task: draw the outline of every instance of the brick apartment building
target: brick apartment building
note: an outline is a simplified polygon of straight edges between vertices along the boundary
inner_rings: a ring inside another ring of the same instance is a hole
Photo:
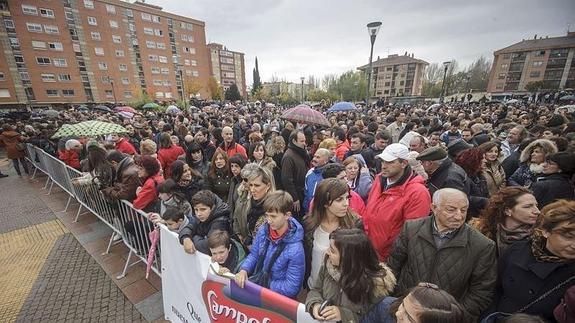
[[[236,84],[241,95],[245,98],[247,98],[247,94],[245,74],[245,68],[244,53],[237,52],[228,50],[225,46],[215,43],[209,43],[207,46],[209,51],[210,61],[210,73],[223,87],[224,91],[228,89],[232,84]]]
[[[525,86],[531,82],[544,81],[545,87],[549,89],[558,89],[575,88],[575,32],[568,32],[567,36],[538,38],[536,34],[533,39],[524,40],[494,52],[494,61],[491,71],[488,86],[488,92],[497,93],[527,93]]]
[[[210,65],[206,43],[204,22],[162,11],[161,7],[139,2],[132,3],[115,0],[69,0],[51,1],[29,0],[0,0],[0,98],[0,105],[6,106],[27,105],[35,106],[97,102],[127,102],[135,100],[145,90],[153,99],[162,100],[182,99],[182,82],[195,80],[201,84],[200,97],[207,98],[207,84],[210,73]]]
[[[386,58],[379,58],[372,63],[373,70],[370,89],[370,99],[377,99],[401,96],[417,96],[421,95],[423,77],[426,66],[430,64],[420,59],[414,58],[415,55],[406,53],[401,56],[396,54],[390,55]],[[357,68],[365,72],[369,70],[369,65],[365,65]]]

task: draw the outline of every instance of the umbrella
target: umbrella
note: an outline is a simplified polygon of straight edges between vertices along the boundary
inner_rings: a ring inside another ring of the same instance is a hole
[[[134,117],[134,113],[126,111],[119,111],[118,114],[119,115],[125,118],[130,119]]]
[[[266,103],[265,106],[267,108],[274,108],[276,107],[275,104],[271,103]]]
[[[432,111],[434,111],[440,107],[441,105],[440,103],[436,103],[431,105],[427,108],[427,112]]]
[[[93,107],[94,110],[98,110],[106,112],[113,112],[110,108],[104,105],[97,105]]]
[[[558,112],[560,109],[567,109],[568,112],[571,113],[575,112],[575,105],[564,105],[566,106],[562,106],[558,108],[557,109]]]
[[[307,124],[326,126],[330,126],[328,119],[321,113],[304,104],[301,104],[293,108],[287,110],[282,114],[281,118],[289,121]]]
[[[57,117],[59,116],[59,112],[55,110],[51,109],[46,109],[48,110],[44,110],[40,113],[44,116],[49,117]]]
[[[519,102],[520,101],[516,99],[513,99],[509,100],[505,103],[508,104],[514,104]]]
[[[157,247],[159,241],[160,235],[159,227],[156,227],[154,230],[149,233],[149,238],[151,242],[151,245],[148,254],[147,260],[146,275],[146,279],[148,279],[149,273],[151,269],[153,261],[154,261]]]
[[[133,108],[128,106],[119,106],[114,108],[114,110],[118,112],[124,111],[125,112],[129,112],[134,114],[138,112]]]
[[[566,95],[562,97],[561,96],[560,100],[575,100],[575,95]]]
[[[329,108],[327,112],[330,113],[332,112],[345,111],[355,110],[357,108],[356,107],[353,103],[342,101],[344,102],[340,102],[336,103]]]
[[[70,124],[63,125],[51,138],[72,137],[78,137],[87,136],[91,137],[105,135],[115,133],[127,133],[127,130],[122,126],[117,124],[91,120],[70,125]]]
[[[159,108],[159,105],[155,103],[151,102],[149,103],[147,103],[142,106],[143,109],[155,109]]]
[[[183,112],[176,106],[172,105],[170,106],[166,109],[166,113],[174,114],[174,115]]]
[[[75,109],[78,111],[87,111],[88,109],[89,108],[85,105],[81,105]]]

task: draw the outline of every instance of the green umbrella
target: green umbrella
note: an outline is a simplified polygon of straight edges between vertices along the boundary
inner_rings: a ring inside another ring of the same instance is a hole
[[[144,109],[156,109],[160,107],[158,104],[151,102],[149,103],[147,103],[141,107]]]
[[[74,124],[66,124],[61,127],[51,138],[72,137],[84,137],[82,136],[91,137],[105,135],[115,133],[127,133],[127,130],[123,126],[116,124],[99,121],[92,120]]]

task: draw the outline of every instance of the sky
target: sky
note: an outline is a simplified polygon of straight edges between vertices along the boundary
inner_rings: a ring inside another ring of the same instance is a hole
[[[570,30],[575,32],[575,0],[411,0],[401,1],[379,0],[240,0],[147,0],[146,2],[162,6],[164,10],[206,22],[206,41],[224,44],[228,49],[245,53],[247,86],[252,86],[252,73],[257,55],[261,80],[269,81],[273,78],[300,83],[300,77],[314,76],[319,79],[328,74],[339,74],[369,63],[370,42],[366,24],[373,21],[383,22],[374,46],[374,59],[392,54],[414,53],[415,57],[431,63],[456,59],[462,68],[482,55],[492,61],[494,51],[535,36],[565,36],[570,23]]]

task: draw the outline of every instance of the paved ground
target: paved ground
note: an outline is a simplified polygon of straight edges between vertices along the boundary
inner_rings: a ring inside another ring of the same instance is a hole
[[[150,308],[157,308],[158,302],[161,308],[161,295],[157,289],[143,290],[147,286],[137,279],[138,275],[130,275],[119,283],[112,278],[116,267],[123,265],[121,246],[117,246],[107,258],[94,258],[84,247],[98,254],[102,252],[101,239],[109,234],[93,216],[84,216],[83,220],[73,225],[68,220],[73,217],[69,213],[55,213],[54,210],[63,210],[67,199],[66,195],[56,190],[51,196],[45,196],[45,191],[41,190],[46,177],[34,182],[27,177],[19,178],[5,159],[0,159],[0,169],[10,177],[0,179],[0,264],[0,317],[2,322],[24,322],[39,321],[54,322],[109,321],[136,322],[157,319],[158,312],[150,313]],[[114,269],[102,266],[101,262],[115,263]],[[128,295],[126,291],[131,285],[132,295]],[[133,295],[138,295],[142,299],[136,299]]]

